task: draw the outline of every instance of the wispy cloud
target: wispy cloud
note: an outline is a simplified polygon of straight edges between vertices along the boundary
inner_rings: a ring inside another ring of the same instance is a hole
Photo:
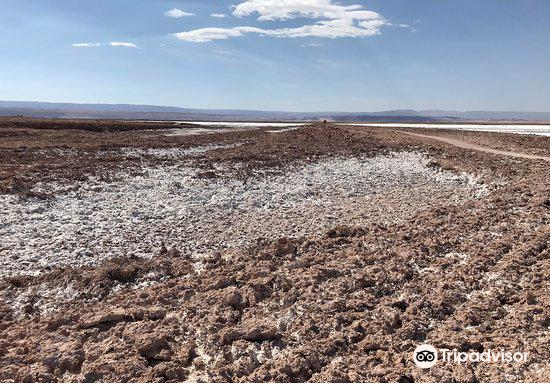
[[[399,24],[398,27],[411,30],[413,32],[418,32],[418,30],[413,26],[409,24]]]
[[[323,47],[323,45],[318,43],[312,43],[308,44],[303,44],[300,46],[304,48],[311,47],[317,48],[319,47]]]
[[[110,45],[114,47],[119,47],[134,48],[138,48],[138,46],[136,44],[128,42],[110,42]]]
[[[292,38],[311,37],[333,38],[352,37],[364,37],[377,35],[381,33],[381,28],[389,23],[380,14],[367,10],[361,5],[344,6],[329,0],[249,0],[236,5],[233,9],[233,15],[237,17],[244,17],[257,14],[259,21],[287,20],[300,17],[320,20],[312,24],[308,24],[300,27],[272,29],[267,29],[245,26],[230,28],[205,28],[173,34],[178,40],[196,42],[205,42],[243,36],[243,35],[253,33],[265,36]]]
[[[183,11],[179,9],[175,8],[165,12],[165,16],[167,17],[174,18],[181,18],[186,17],[195,16],[195,14]]]
[[[205,28],[194,30],[187,32],[181,32],[173,34],[177,39],[184,41],[195,42],[199,43],[206,42],[214,40],[221,40],[226,39],[230,37],[239,37],[246,33],[252,32],[254,30],[260,30],[256,28],[246,27],[237,27],[228,29],[224,28]]]
[[[399,28],[408,29],[414,32],[418,32],[416,28],[413,26],[409,24],[404,24],[406,23],[399,24],[387,23],[388,26],[393,26],[391,27]]]
[[[218,13],[214,13],[210,15],[210,17],[215,18],[225,18],[228,16],[225,14]]]
[[[97,47],[101,46],[101,43],[76,43],[71,45],[74,47],[81,48],[86,48]]]

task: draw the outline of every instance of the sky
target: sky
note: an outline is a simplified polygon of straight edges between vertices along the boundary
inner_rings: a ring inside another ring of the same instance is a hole
[[[192,108],[221,108],[294,111],[335,111],[366,112],[399,109],[550,111],[550,0],[415,0],[229,0],[173,1],[151,0],[3,0],[0,9],[0,100],[96,103],[123,103],[178,106]]]

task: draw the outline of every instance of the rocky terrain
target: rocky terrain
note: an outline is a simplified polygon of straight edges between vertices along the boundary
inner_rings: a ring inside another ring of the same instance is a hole
[[[402,133],[399,129],[320,125],[232,130],[158,123],[0,119],[0,346],[0,381],[17,382],[545,382],[550,372],[550,163],[459,148],[436,140]],[[416,346],[423,343],[464,351],[493,349],[529,352],[528,361],[519,363],[439,363],[426,371],[415,366],[411,357]],[[492,148],[542,155],[550,153],[550,138],[473,132],[460,132],[461,139]],[[457,138],[455,132],[421,130],[426,134]]]

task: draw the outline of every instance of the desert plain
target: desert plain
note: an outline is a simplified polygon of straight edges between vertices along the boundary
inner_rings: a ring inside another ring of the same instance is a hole
[[[313,123],[246,127],[209,126],[169,122],[71,120],[1,118],[0,129],[0,382],[547,382],[550,375],[550,137],[505,133]],[[411,357],[416,346],[424,343],[465,352],[503,349],[529,353],[523,363],[440,363],[429,369],[417,368]]]

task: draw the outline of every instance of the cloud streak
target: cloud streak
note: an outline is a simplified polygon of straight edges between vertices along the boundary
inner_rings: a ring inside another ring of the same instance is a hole
[[[210,17],[215,18],[226,18],[227,16],[227,15],[219,13],[213,13],[215,14],[211,14]]]
[[[175,8],[165,12],[165,16],[171,18],[181,18],[186,17],[195,16],[195,14],[183,11],[179,9]]]
[[[71,45],[74,47],[81,48],[86,48],[97,47],[101,46],[101,43],[76,43]]]
[[[240,18],[253,15],[258,15],[258,21],[279,21],[300,18],[317,19],[315,23],[292,28],[265,29],[247,26],[240,26],[232,28],[203,28],[190,31],[181,32],[173,34],[178,40],[201,43],[216,40],[220,40],[252,34],[284,38],[318,37],[323,38],[366,37],[380,34],[382,27],[389,24],[380,14],[367,10],[361,5],[355,5],[345,6],[333,3],[332,0],[250,0],[241,3],[234,7],[233,15]]]
[[[128,42],[110,42],[110,45],[113,47],[117,47],[134,48],[138,48],[138,46],[136,44]]]

